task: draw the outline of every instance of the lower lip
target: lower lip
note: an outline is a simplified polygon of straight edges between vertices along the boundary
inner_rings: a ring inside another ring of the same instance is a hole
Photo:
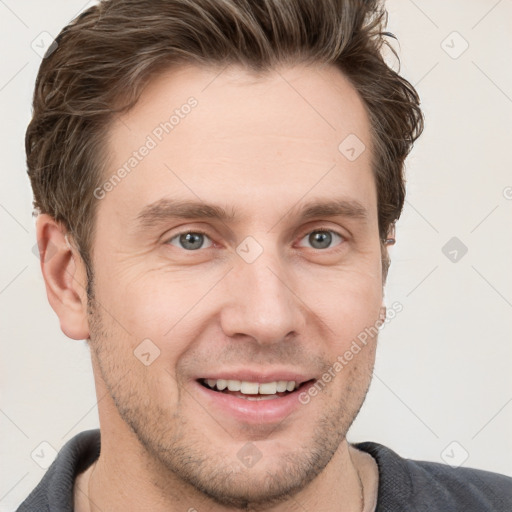
[[[268,424],[277,423],[282,421],[299,407],[303,405],[299,400],[299,395],[306,389],[312,385],[315,381],[310,381],[303,383],[300,387],[286,395],[274,399],[258,400],[250,400],[234,396],[230,394],[212,390],[205,387],[198,382],[194,381],[199,393],[204,397],[209,409],[214,411],[218,411],[222,414],[227,414],[241,422],[255,424]]]

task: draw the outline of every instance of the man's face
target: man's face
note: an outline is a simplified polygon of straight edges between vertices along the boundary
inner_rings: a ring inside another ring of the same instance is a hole
[[[110,156],[105,181],[131,161],[99,203],[93,258],[95,302],[90,320],[90,337],[97,384],[110,391],[100,403],[100,420],[113,424],[121,446],[135,433],[147,462],[162,476],[162,485],[172,474],[224,505],[242,506],[246,501],[267,502],[298,490],[320,473],[345,441],[345,435],[363,401],[370,382],[375,353],[375,338],[341,366],[336,365],[358,334],[377,322],[382,302],[382,280],[375,183],[371,172],[370,127],[362,102],[349,82],[336,69],[296,67],[274,71],[259,80],[241,68],[231,67],[223,71],[184,67],[161,75],[148,86],[136,107],[113,123],[108,144]],[[240,393],[208,389],[201,379],[261,382],[310,381],[292,393],[239,397]],[[183,213],[188,202],[223,208],[227,217],[201,216],[201,211]],[[324,383],[306,405],[305,393],[317,380]],[[311,204],[340,206],[333,210],[318,208],[302,215]],[[362,146],[354,147],[355,135],[367,148],[355,159]],[[164,124],[178,108],[173,129]],[[193,96],[192,106],[181,108]],[[172,213],[179,202],[181,214]]]

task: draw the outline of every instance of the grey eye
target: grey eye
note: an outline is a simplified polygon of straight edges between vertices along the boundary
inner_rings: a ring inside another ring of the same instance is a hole
[[[333,231],[329,230],[314,230],[303,238],[307,239],[309,244],[315,249],[323,249],[330,248],[332,242],[336,240],[336,238],[342,241],[343,239],[340,235]]]
[[[209,240],[209,237],[203,233],[190,231],[178,234],[169,240],[169,243],[183,249],[194,251],[202,248],[205,241]],[[210,240],[210,244],[208,247],[212,244]],[[175,240],[178,243],[174,243]]]

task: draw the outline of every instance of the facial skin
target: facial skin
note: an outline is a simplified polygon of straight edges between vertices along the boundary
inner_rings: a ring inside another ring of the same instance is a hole
[[[260,372],[290,370],[318,379],[343,355],[360,332],[377,322],[382,304],[381,248],[378,234],[376,189],[371,167],[371,141],[368,117],[355,90],[339,71],[331,68],[286,67],[258,79],[239,67],[211,70],[189,66],[166,72],[150,83],[137,105],[111,125],[107,179],[119,169],[155,129],[192,96],[199,102],[99,203],[93,254],[94,296],[88,313],[83,262],[64,248],[43,267],[50,301],[59,316],[64,333],[75,339],[90,339],[102,437],[102,452],[90,482],[92,509],[113,510],[273,510],[361,510],[354,451],[344,438],[367,393],[374,362],[376,339],[372,339],[307,405],[299,405],[281,422],[246,422],[211,406],[198,387],[197,378],[244,367]],[[162,218],[152,225],[140,227],[136,218],[143,209],[162,198],[214,204],[235,215],[235,220]],[[306,203],[338,201],[358,203],[365,216],[323,215],[301,220],[300,211]],[[354,161],[349,161],[337,148],[351,132],[368,148]],[[59,246],[62,234],[46,215],[38,220],[38,236]],[[133,353],[146,338],[160,350],[159,356],[147,367]],[[247,237],[253,237],[263,252],[250,264],[235,251]],[[245,446],[255,447],[262,457],[253,467],[246,467],[237,453]],[[195,250],[176,234],[206,232],[202,246]],[[332,233],[330,245],[312,238],[318,230]]]

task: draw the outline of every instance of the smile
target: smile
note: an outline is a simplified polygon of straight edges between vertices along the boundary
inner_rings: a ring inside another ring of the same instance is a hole
[[[211,389],[249,400],[256,400],[275,399],[292,392],[301,385],[295,381],[288,381],[282,380],[262,383],[247,381],[219,379],[201,379],[200,382]]]
[[[223,420],[230,418],[242,423],[251,424],[275,424],[281,422],[295,411],[302,410],[303,406],[298,398],[301,393],[316,381],[312,379],[303,381],[295,380],[280,380],[261,382],[244,380],[200,378],[196,380],[197,390],[209,410]]]

